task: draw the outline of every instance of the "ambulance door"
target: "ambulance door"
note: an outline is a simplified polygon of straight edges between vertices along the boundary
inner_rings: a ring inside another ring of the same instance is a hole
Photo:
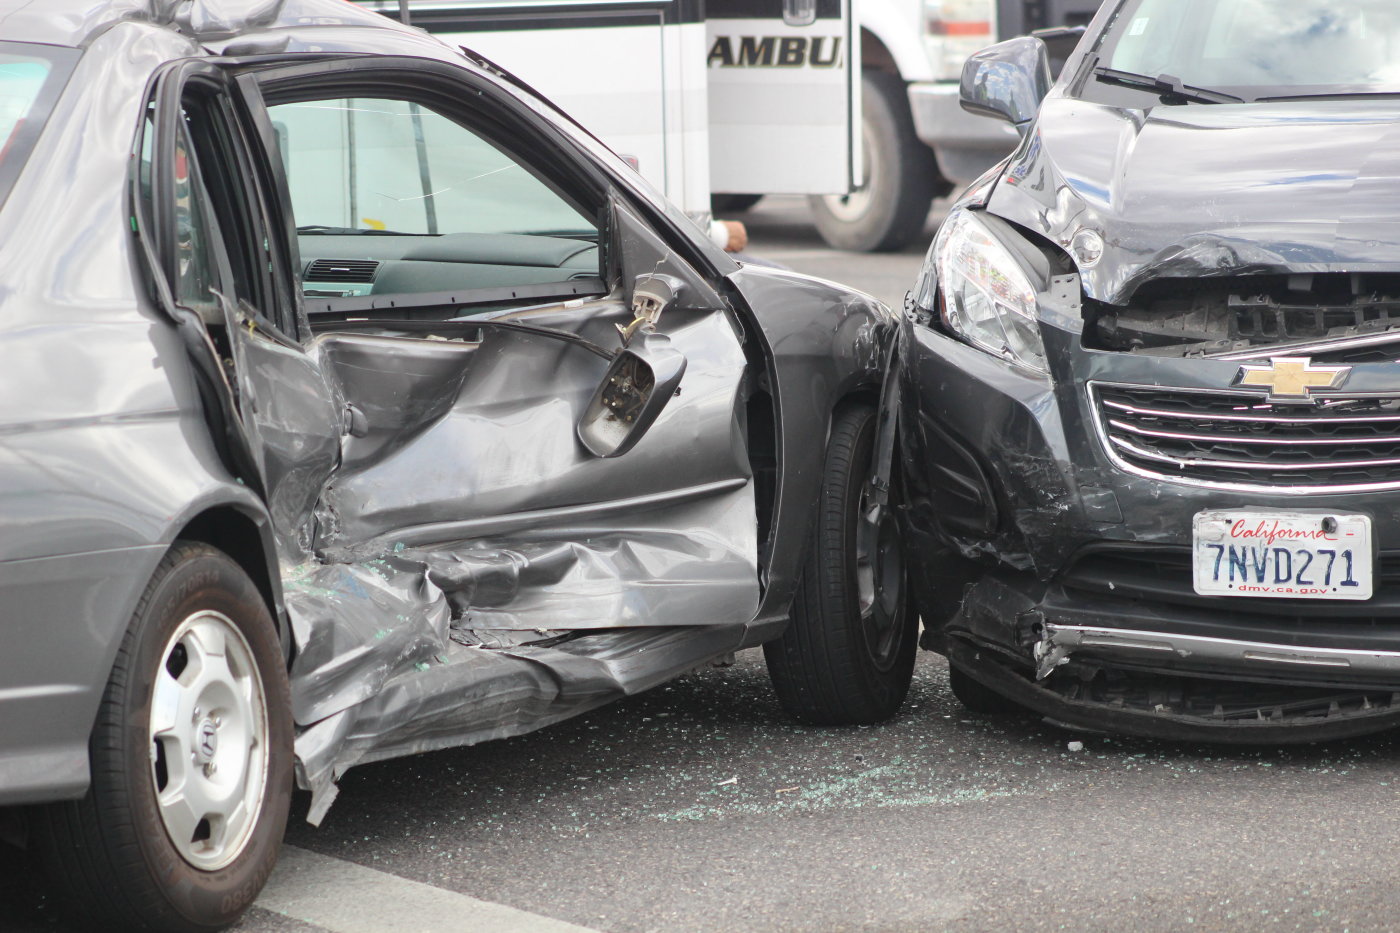
[[[861,124],[859,38],[852,23],[851,0],[706,0],[711,190],[723,194],[844,194],[852,189],[861,177],[860,149],[856,135]]]

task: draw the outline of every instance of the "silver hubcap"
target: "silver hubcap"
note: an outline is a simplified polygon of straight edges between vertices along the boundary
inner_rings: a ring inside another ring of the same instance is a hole
[[[898,653],[900,629],[902,625],[901,606],[904,571],[903,554],[893,509],[887,505],[880,510],[878,517],[872,522],[868,483],[859,503],[860,512],[856,532],[856,579],[860,616],[871,655],[882,667],[892,663]]]
[[[871,186],[872,172],[872,141],[873,133],[868,123],[863,125],[861,141],[862,153],[862,183],[848,195],[824,195],[824,203],[831,214],[840,221],[850,223],[858,221],[868,213],[872,202]]]
[[[182,857],[198,870],[213,871],[230,865],[244,850],[261,811],[268,779],[266,695],[248,642],[229,618],[215,611],[201,611],[184,620],[164,646],[154,688],[150,724],[150,755],[159,813],[170,840]]]

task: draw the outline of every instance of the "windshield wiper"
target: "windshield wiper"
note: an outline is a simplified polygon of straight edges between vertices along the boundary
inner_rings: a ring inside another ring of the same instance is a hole
[[[1165,74],[1156,77],[1104,67],[1097,67],[1092,72],[1100,82],[1156,92],[1161,95],[1165,103],[1180,102],[1191,102],[1207,104],[1234,103],[1248,102],[1245,98],[1206,88],[1186,85],[1177,77]]]
[[[377,236],[426,236],[431,234],[419,234],[389,230],[341,227],[324,225],[306,225],[297,227],[297,234],[302,235],[354,235]]]
[[[1257,98],[1258,102],[1283,102],[1321,99],[1328,100],[1376,99],[1400,97],[1400,90],[1393,90],[1381,91],[1342,91],[1284,94],[1271,94]]]

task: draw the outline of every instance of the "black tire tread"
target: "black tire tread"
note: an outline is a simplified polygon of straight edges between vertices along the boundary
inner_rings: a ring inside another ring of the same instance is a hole
[[[141,858],[130,806],[124,806],[127,794],[101,795],[91,792],[78,800],[36,808],[32,819],[50,878],[59,882],[74,903],[75,912],[82,916],[103,916],[132,929],[142,929],[150,907],[159,903],[154,891],[140,892],[118,881],[118,873],[132,875],[139,869]],[[120,717],[138,632],[130,625],[123,638],[98,712],[97,723],[108,723]],[[121,750],[108,729],[94,729],[90,750],[93,787],[121,784]],[[133,613],[133,619],[144,615],[155,595],[158,582],[183,560],[214,550],[207,545],[179,542],[163,557]],[[122,854],[111,861],[96,856],[104,852]],[[150,906],[143,910],[141,900]]]
[[[91,790],[80,799],[32,808],[30,826],[48,876],[69,897],[65,906],[81,924],[87,922],[92,930],[170,930],[215,931],[229,924],[199,925],[175,914],[155,885],[140,883],[146,871],[123,766],[123,750],[116,729],[103,727],[121,720],[140,633],[134,621],[144,616],[167,574],[183,562],[206,557],[220,558],[236,568],[237,564],[213,546],[198,542],[176,541],[162,559],[137,605],[119,648],[99,710],[89,747],[92,772]],[[166,916],[169,920],[154,927],[147,921],[150,917]],[[255,585],[248,579],[247,586],[256,594]]]
[[[881,695],[861,663],[864,647],[858,629],[847,621],[856,610],[847,581],[847,562],[854,535],[847,518],[855,511],[849,497],[859,494],[859,483],[851,483],[852,471],[859,480],[864,474],[860,460],[864,431],[874,432],[875,414],[872,406],[861,404],[841,408],[834,417],[826,458],[819,512],[791,612],[792,619],[783,636],[763,646],[773,685],[786,712],[799,721],[823,725],[860,725],[882,721],[895,713],[907,693],[910,677],[902,673],[902,684],[893,694]],[[912,635],[908,637],[908,667],[912,669]]]
[[[968,710],[979,714],[1003,715],[1012,714],[1024,714],[1028,711],[1022,706],[996,692],[949,662],[949,682],[950,688],[956,699]]]

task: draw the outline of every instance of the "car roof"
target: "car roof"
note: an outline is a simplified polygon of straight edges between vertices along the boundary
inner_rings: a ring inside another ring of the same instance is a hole
[[[168,28],[201,42],[218,41],[270,30],[310,30],[361,27],[422,37],[427,43],[437,44],[420,31],[410,29],[372,11],[355,6],[347,0],[0,0],[0,38],[82,48],[114,25],[124,22],[144,22]],[[372,33],[366,35],[366,51],[373,51]]]

